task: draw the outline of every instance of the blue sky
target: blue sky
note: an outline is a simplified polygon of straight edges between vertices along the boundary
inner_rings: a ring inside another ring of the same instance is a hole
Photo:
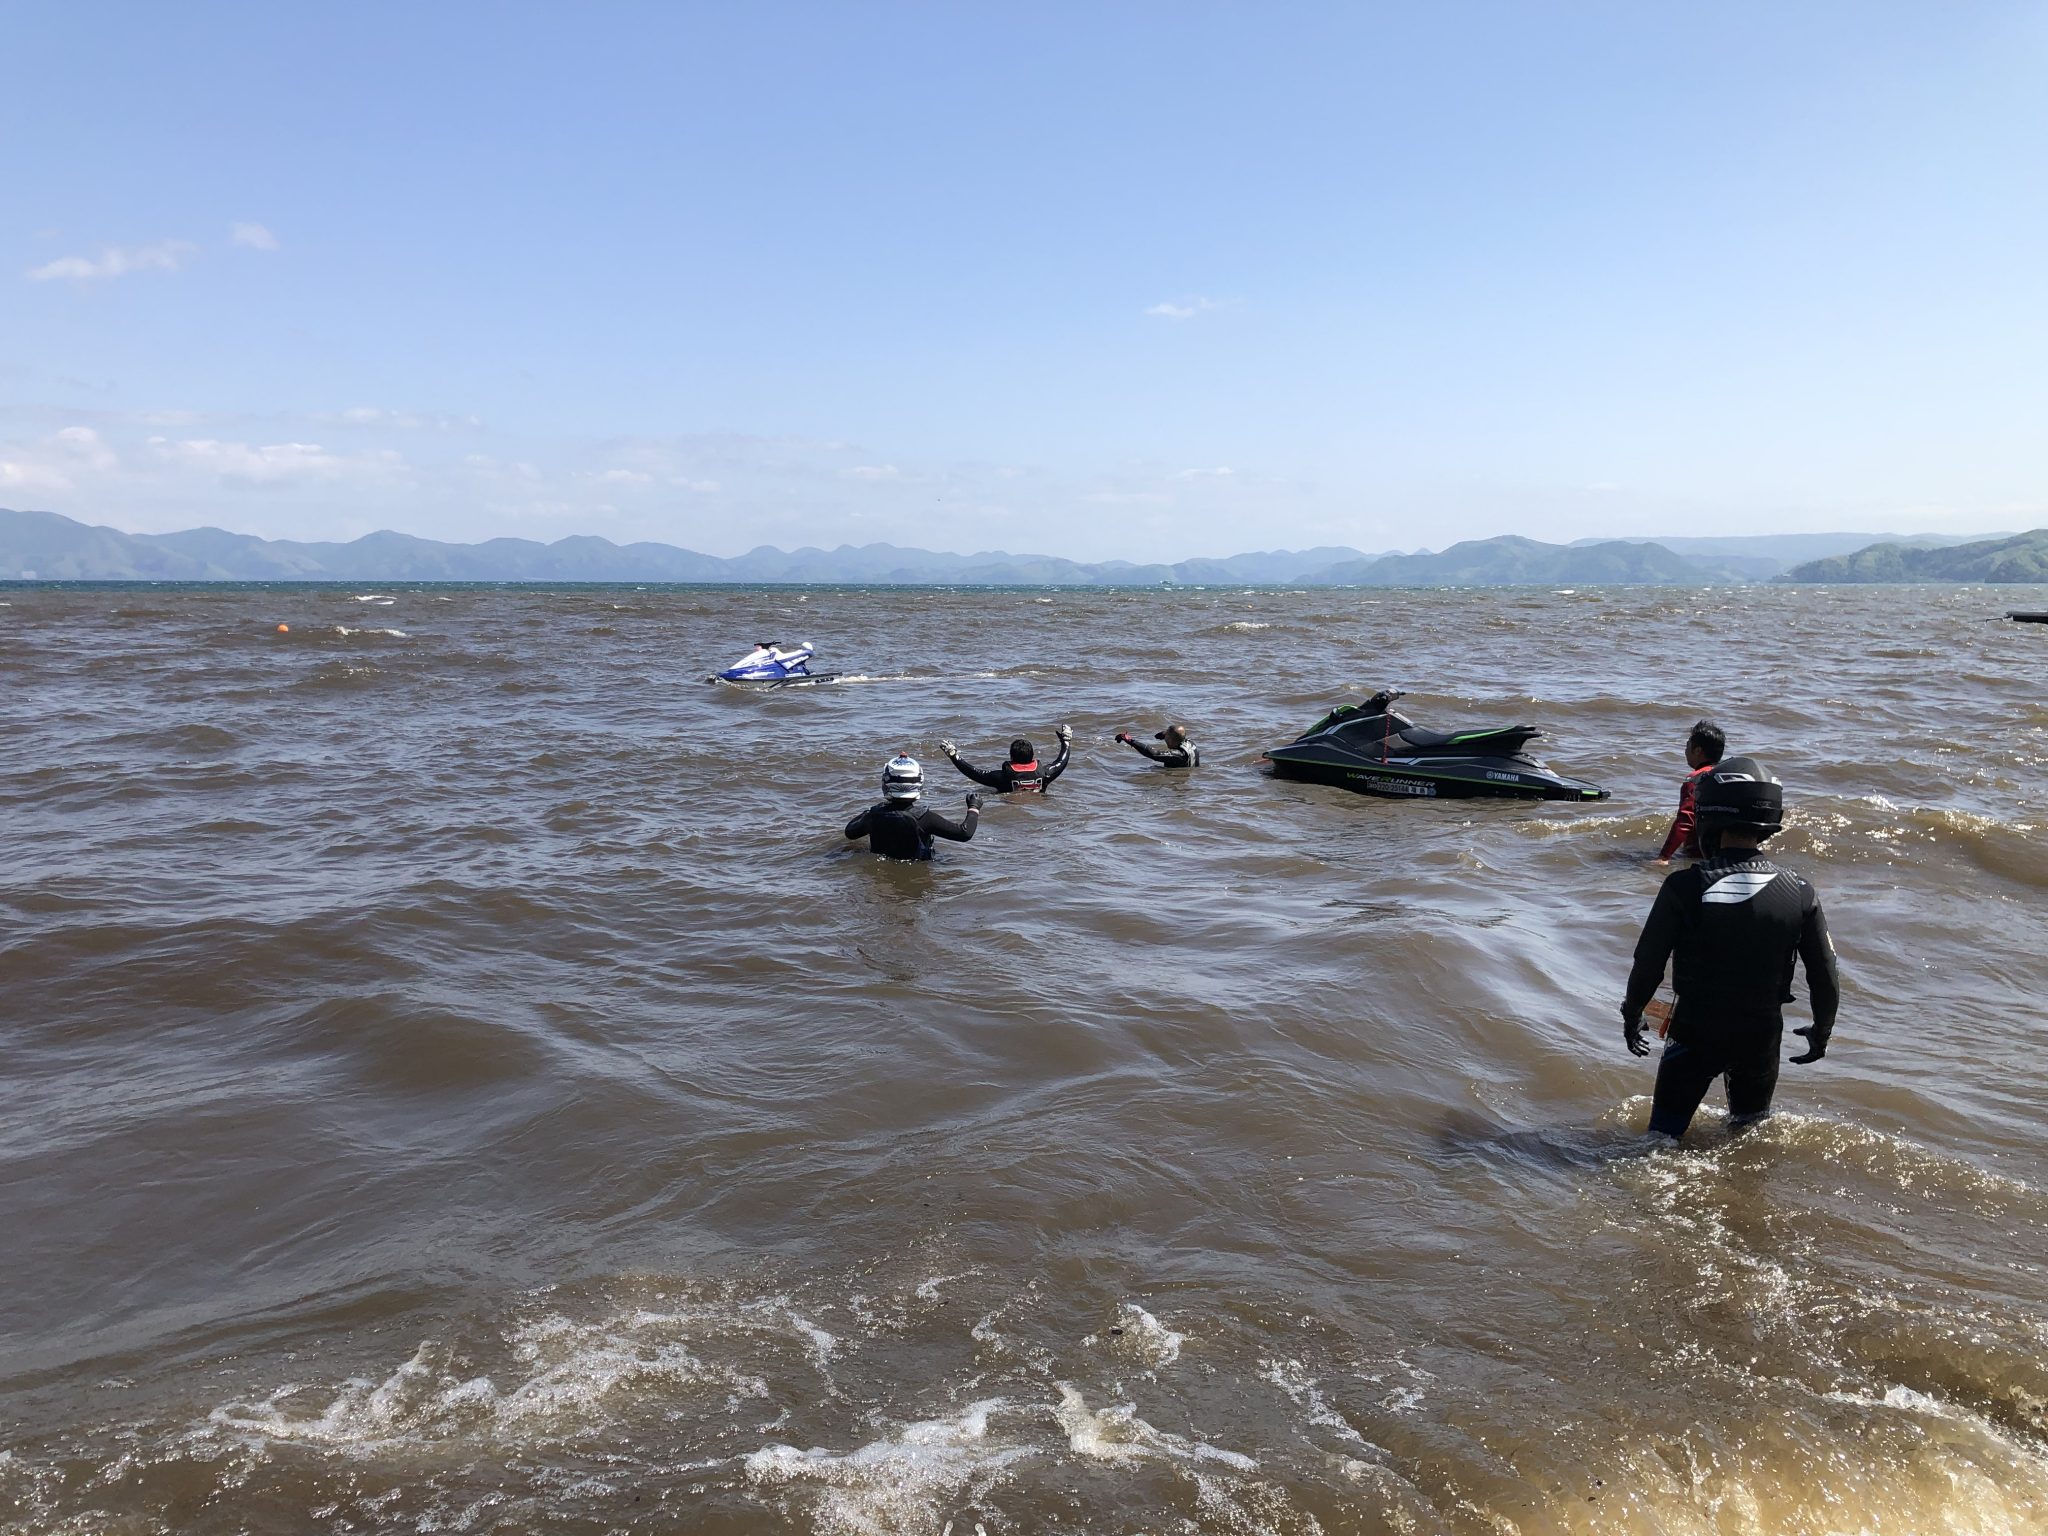
[[[2048,523],[2048,6],[1535,4],[1516,5],[18,5],[8,8],[8,88],[0,104],[0,501],[146,531],[209,523],[281,537],[349,537],[384,525],[447,539],[596,533],[711,550],[866,541],[1151,559],[1336,542],[1379,551],[1517,530],[1540,537],[1839,529],[1982,531]]]

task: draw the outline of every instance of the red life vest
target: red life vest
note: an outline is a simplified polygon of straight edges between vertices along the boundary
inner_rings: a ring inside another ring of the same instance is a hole
[[[1039,765],[1035,759],[1024,763],[1011,762],[1007,764],[1010,774],[1012,791],[1042,792],[1043,786],[1040,776]]]

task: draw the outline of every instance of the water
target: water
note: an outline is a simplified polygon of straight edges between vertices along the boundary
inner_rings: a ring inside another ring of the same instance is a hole
[[[1994,621],[2039,591],[1006,592],[0,588],[0,1233],[0,1517],[21,1531],[596,1532],[2005,1532],[2048,1527],[2048,1172],[2040,1138],[2048,961],[2048,633]],[[1615,1008],[1696,714],[1781,772],[1794,810],[1779,855],[1822,889],[1840,947],[1846,1003],[1828,1060],[1785,1070],[1776,1120],[1735,1140],[1710,1110],[1678,1150],[1641,1146],[1651,1067],[1623,1050]],[[1255,761],[1337,699],[1390,683],[1426,725],[1538,721],[1552,765],[1615,791],[1599,806],[1389,802],[1265,778]],[[991,762],[1020,731],[1047,749],[1061,719],[1076,727],[1076,764],[1044,801],[990,804],[977,839],[924,868],[879,864],[838,835],[900,747],[927,759],[938,805],[958,808],[938,737]],[[847,684],[756,695],[697,681],[761,635],[816,642]],[[1188,720],[1206,766],[1172,776],[1107,738]]]

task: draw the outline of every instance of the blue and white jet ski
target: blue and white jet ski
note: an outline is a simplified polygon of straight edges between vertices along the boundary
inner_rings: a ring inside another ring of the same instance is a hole
[[[815,647],[808,642],[786,652],[772,642],[762,642],[736,664],[707,678],[707,682],[766,688],[775,688],[822,683],[834,680],[837,674],[814,674],[807,665],[815,653]]]

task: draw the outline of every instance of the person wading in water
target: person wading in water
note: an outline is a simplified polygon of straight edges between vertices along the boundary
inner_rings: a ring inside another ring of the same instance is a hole
[[[978,792],[967,793],[964,821],[956,823],[933,810],[917,805],[923,790],[922,765],[906,754],[898,756],[885,765],[882,802],[858,814],[843,829],[847,840],[867,836],[871,852],[893,859],[927,860],[932,857],[934,837],[965,843],[974,837],[982,798]]]
[[[1179,724],[1171,724],[1162,731],[1155,733],[1154,740],[1164,743],[1163,747],[1156,748],[1148,745],[1132,733],[1120,731],[1115,739],[1119,742],[1130,746],[1141,754],[1166,768],[1191,768],[1199,765],[1199,750],[1191,743],[1186,726]]]
[[[1714,766],[1698,780],[1696,807],[1704,859],[1665,877],[1638,941],[1621,1011],[1627,1048],[1639,1057],[1650,1053],[1642,1018],[1670,963],[1676,999],[1656,1080],[1649,1131],[1675,1138],[1683,1134],[1714,1079],[1725,1076],[1731,1127],[1740,1128],[1768,1115],[1779,1072],[1783,1003],[1791,1000],[1795,961],[1804,964],[1814,1023],[1794,1031],[1808,1042],[1794,1064],[1815,1063],[1825,1055],[1840,1003],[1836,956],[1818,895],[1809,883],[1763,858],[1760,845],[1783,827],[1783,787],[1752,758],[1735,758]]]
[[[1021,737],[1010,743],[1009,760],[995,770],[980,770],[963,760],[951,740],[940,741],[941,750],[956,769],[968,778],[1000,793],[1041,793],[1067,768],[1073,732],[1070,726],[1063,724],[1056,728],[1060,746],[1057,758],[1050,765],[1040,765],[1031,742]]]
[[[1667,866],[1676,855],[1696,859],[1702,855],[1696,824],[1696,794],[1700,776],[1720,762],[1725,750],[1725,733],[1710,720],[1700,719],[1692,728],[1687,741],[1685,756],[1690,772],[1681,784],[1678,810],[1665,841],[1653,863]]]

